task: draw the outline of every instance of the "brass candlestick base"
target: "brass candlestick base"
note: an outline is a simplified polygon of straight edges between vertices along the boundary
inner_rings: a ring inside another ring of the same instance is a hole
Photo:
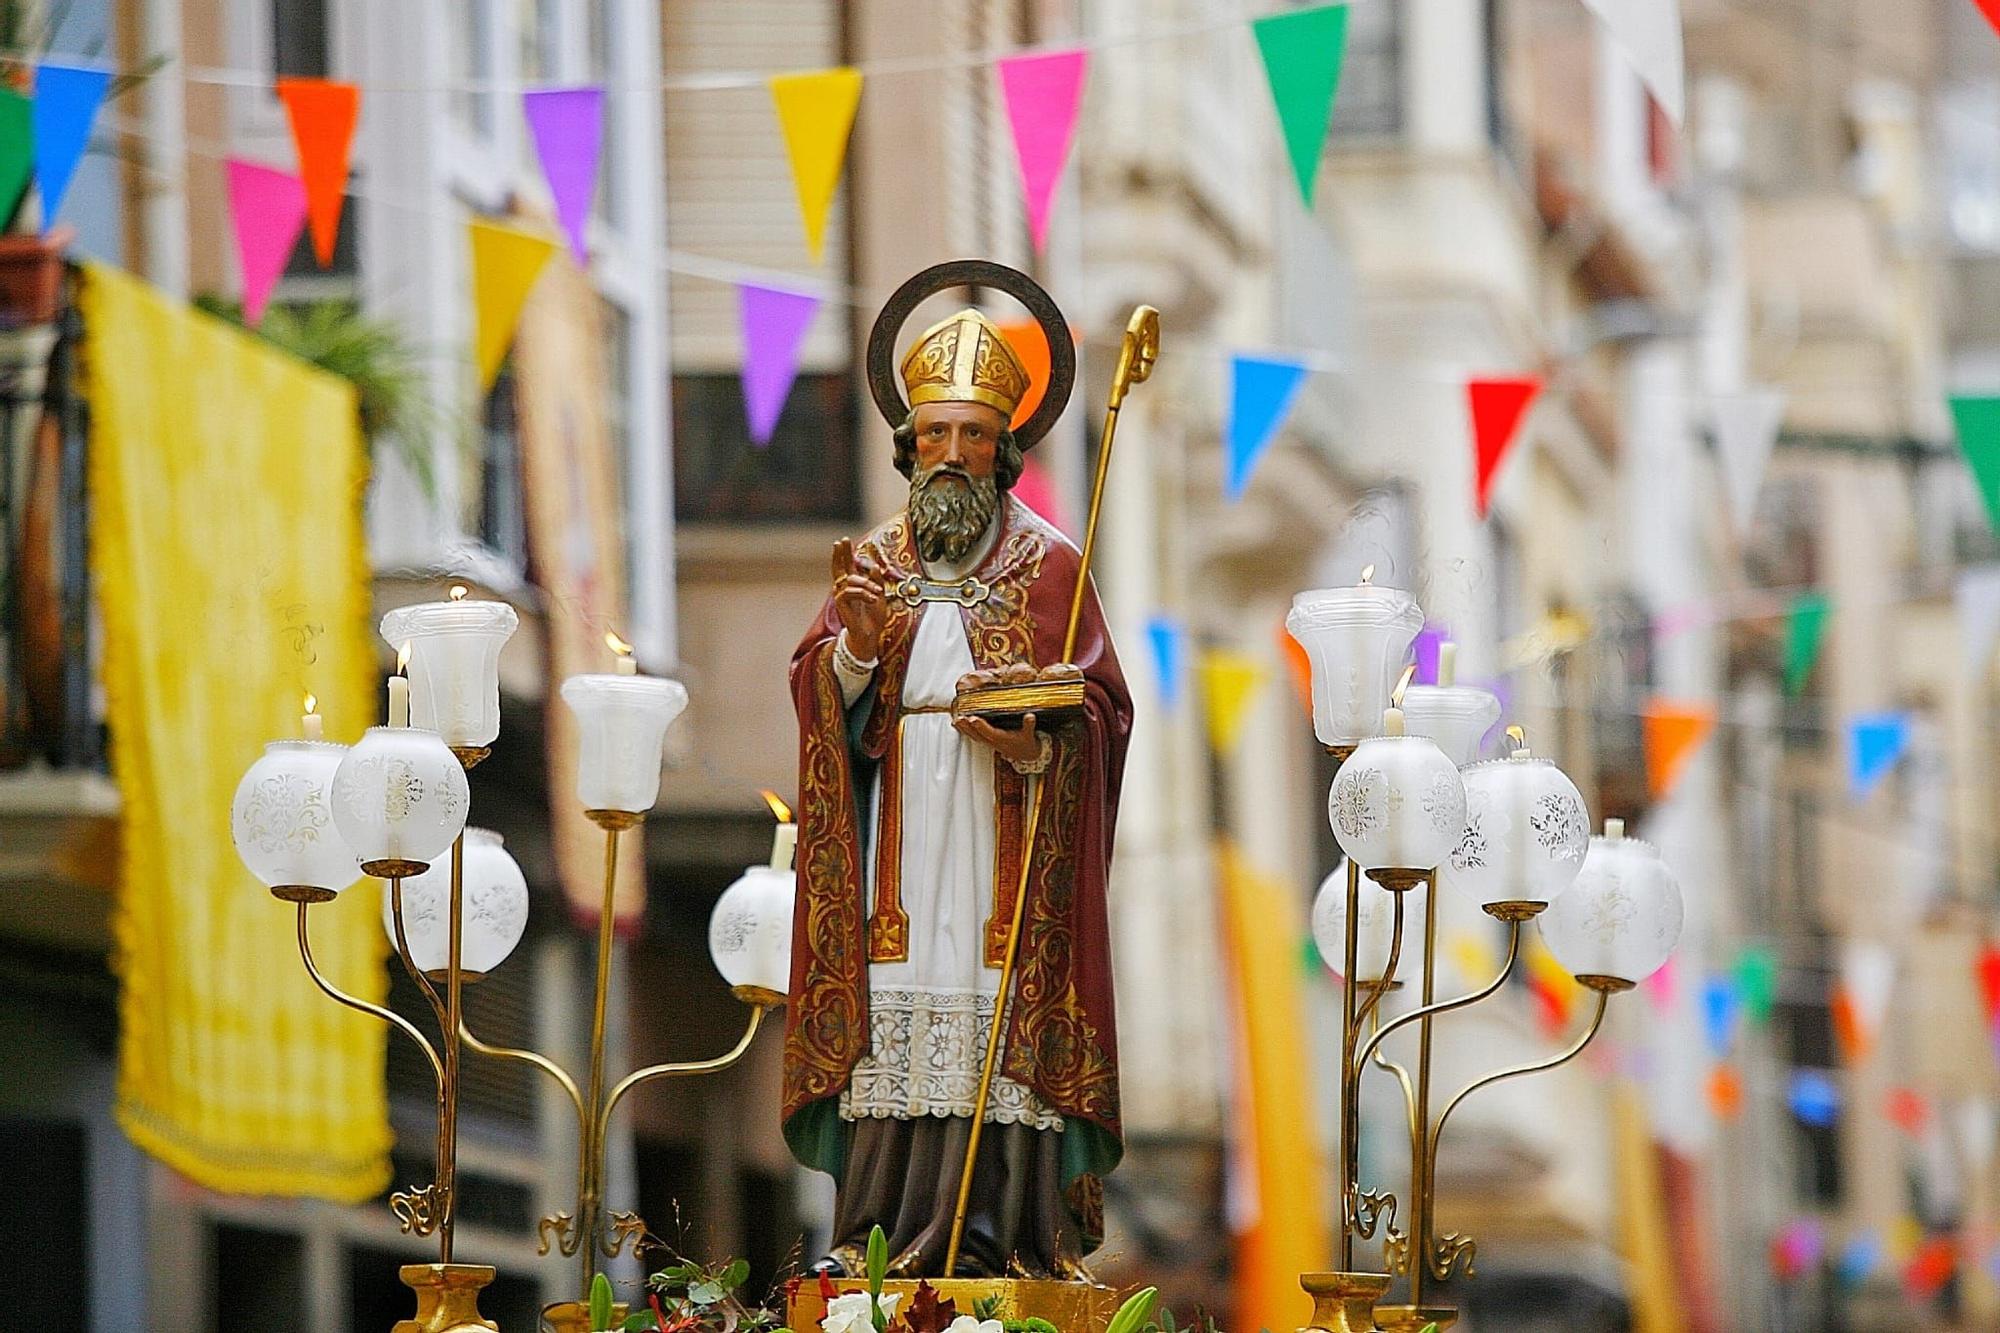
[[[403,1265],[399,1274],[403,1283],[417,1293],[417,1312],[414,1318],[396,1322],[391,1333],[498,1333],[499,1325],[480,1316],[477,1304],[478,1292],[493,1281],[497,1272],[492,1266],[436,1263]]]
[[[1435,1306],[1394,1305],[1377,1307],[1374,1312],[1377,1328],[1383,1333],[1418,1333],[1434,1323],[1441,1332],[1455,1323],[1458,1312],[1454,1308]]]
[[[1309,1325],[1299,1333],[1317,1330],[1321,1333],[1374,1333],[1376,1326],[1373,1312],[1375,1304],[1388,1292],[1392,1278],[1386,1274],[1345,1272],[1320,1272],[1300,1275],[1301,1286],[1313,1299],[1314,1305]]]
[[[587,1302],[571,1301],[545,1306],[541,1313],[541,1320],[548,1333],[594,1333]],[[621,1327],[630,1312],[626,1304],[613,1304],[613,1327]]]

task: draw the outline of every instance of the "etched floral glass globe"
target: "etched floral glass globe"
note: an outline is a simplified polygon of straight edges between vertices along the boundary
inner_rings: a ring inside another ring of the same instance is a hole
[[[336,895],[358,877],[354,856],[333,821],[333,780],[348,747],[330,742],[283,740],[271,742],[241,778],[231,806],[232,841],[248,870],[279,896],[294,901],[322,901]]]
[[[1394,894],[1363,875],[1358,890],[1356,973],[1363,983],[1408,978],[1421,968],[1426,916],[1426,895],[1418,890]],[[1325,965],[1337,976],[1344,976],[1346,940],[1348,863],[1344,861],[1322,882],[1313,906],[1311,924],[1315,945]],[[1403,945],[1394,975],[1388,973],[1389,956],[1395,940],[1395,899],[1400,896],[1403,902]]]
[[[461,954],[461,971],[476,976],[491,972],[510,956],[524,934],[529,914],[529,893],[525,876],[498,833],[478,828],[465,829]],[[443,857],[428,870],[401,882],[404,933],[413,962],[427,974],[445,974],[449,961],[450,865]],[[396,942],[393,885],[383,886],[382,925],[392,945]]]
[[[334,778],[333,811],[335,825],[366,873],[384,876],[421,870],[447,850],[464,828],[469,810],[469,791],[463,766],[436,732],[407,727],[371,727],[342,760]]]
[[[1467,800],[1464,833],[1441,870],[1441,882],[1485,907],[1505,903],[1552,903],[1570,886],[1582,864],[1590,841],[1583,798],[1568,777],[1553,763],[1528,756],[1524,750],[1514,757],[1470,765],[1462,771]]]
[[[1441,864],[1463,834],[1465,822],[1465,792],[1458,768],[1430,739],[1392,734],[1362,741],[1342,765],[1329,793],[1329,819],[1341,850],[1368,871],[1389,868],[1429,871]]]
[[[754,864],[720,896],[710,918],[709,945],[714,965],[727,983],[743,998],[770,1001],[782,999],[789,990],[791,963],[791,939],[796,878],[794,870]]]
[[[1644,980],[1664,964],[1679,941],[1684,923],[1683,897],[1676,879],[1652,843],[1625,837],[1616,826],[1604,836],[1591,839],[1589,850],[1572,886],[1538,919],[1544,938],[1558,963],[1585,984],[1602,979],[1629,985]]]

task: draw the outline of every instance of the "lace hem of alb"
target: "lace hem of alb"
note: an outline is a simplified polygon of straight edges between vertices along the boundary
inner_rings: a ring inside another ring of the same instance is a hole
[[[973,1116],[994,1006],[994,996],[930,990],[877,990],[870,995],[871,1052],[856,1063],[848,1088],[840,1095],[839,1114],[844,1119],[885,1118],[912,1119],[928,1116]],[[1025,1085],[996,1074],[984,1116],[987,1123],[1017,1123],[1045,1129],[1061,1129],[1064,1121]]]

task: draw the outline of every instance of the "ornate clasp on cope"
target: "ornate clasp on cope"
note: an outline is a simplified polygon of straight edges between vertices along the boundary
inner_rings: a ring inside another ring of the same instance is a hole
[[[931,580],[912,575],[905,578],[893,586],[891,593],[914,609],[928,602],[951,602],[964,607],[979,606],[993,594],[991,586],[972,576],[950,583]]]

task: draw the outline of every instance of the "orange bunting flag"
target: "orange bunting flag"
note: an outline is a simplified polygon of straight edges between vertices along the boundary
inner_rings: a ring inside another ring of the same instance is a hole
[[[999,322],[997,327],[1028,373],[1030,382],[1028,390],[1019,403],[1009,424],[1010,429],[1019,429],[1040,405],[1047,391],[1051,374],[1051,354],[1046,335],[1039,323],[1033,320]]]
[[[1579,987],[1536,934],[1526,948],[1526,957],[1529,988],[1535,999],[1537,1017],[1546,1033],[1553,1035],[1561,1033],[1570,1020]]]
[[[276,92],[285,104],[296,147],[300,177],[305,187],[310,228],[317,262],[322,269],[332,266],[350,168],[352,140],[358,118],[360,91],[357,85],[324,80],[283,78],[276,82]]]
[[[1649,793],[1654,800],[1663,800],[1672,792],[1693,755],[1715,726],[1717,716],[1714,707],[1708,704],[1683,702],[1654,698],[1645,703],[1642,715],[1644,759]]]
[[[1872,1048],[1872,1036],[1868,1031],[1853,997],[1844,985],[1836,985],[1831,995],[1829,1007],[1834,1034],[1844,1062],[1851,1067],[1865,1062]]]
[[[1741,1079],[1731,1065],[1718,1064],[1711,1070],[1707,1086],[1708,1101],[1712,1111],[1718,1119],[1726,1121],[1735,1119],[1742,1109],[1744,1095]]]
[[[1312,715],[1312,675],[1310,658],[1306,650],[1291,634],[1282,617],[1276,626],[1277,640],[1296,692],[1307,715]]]

